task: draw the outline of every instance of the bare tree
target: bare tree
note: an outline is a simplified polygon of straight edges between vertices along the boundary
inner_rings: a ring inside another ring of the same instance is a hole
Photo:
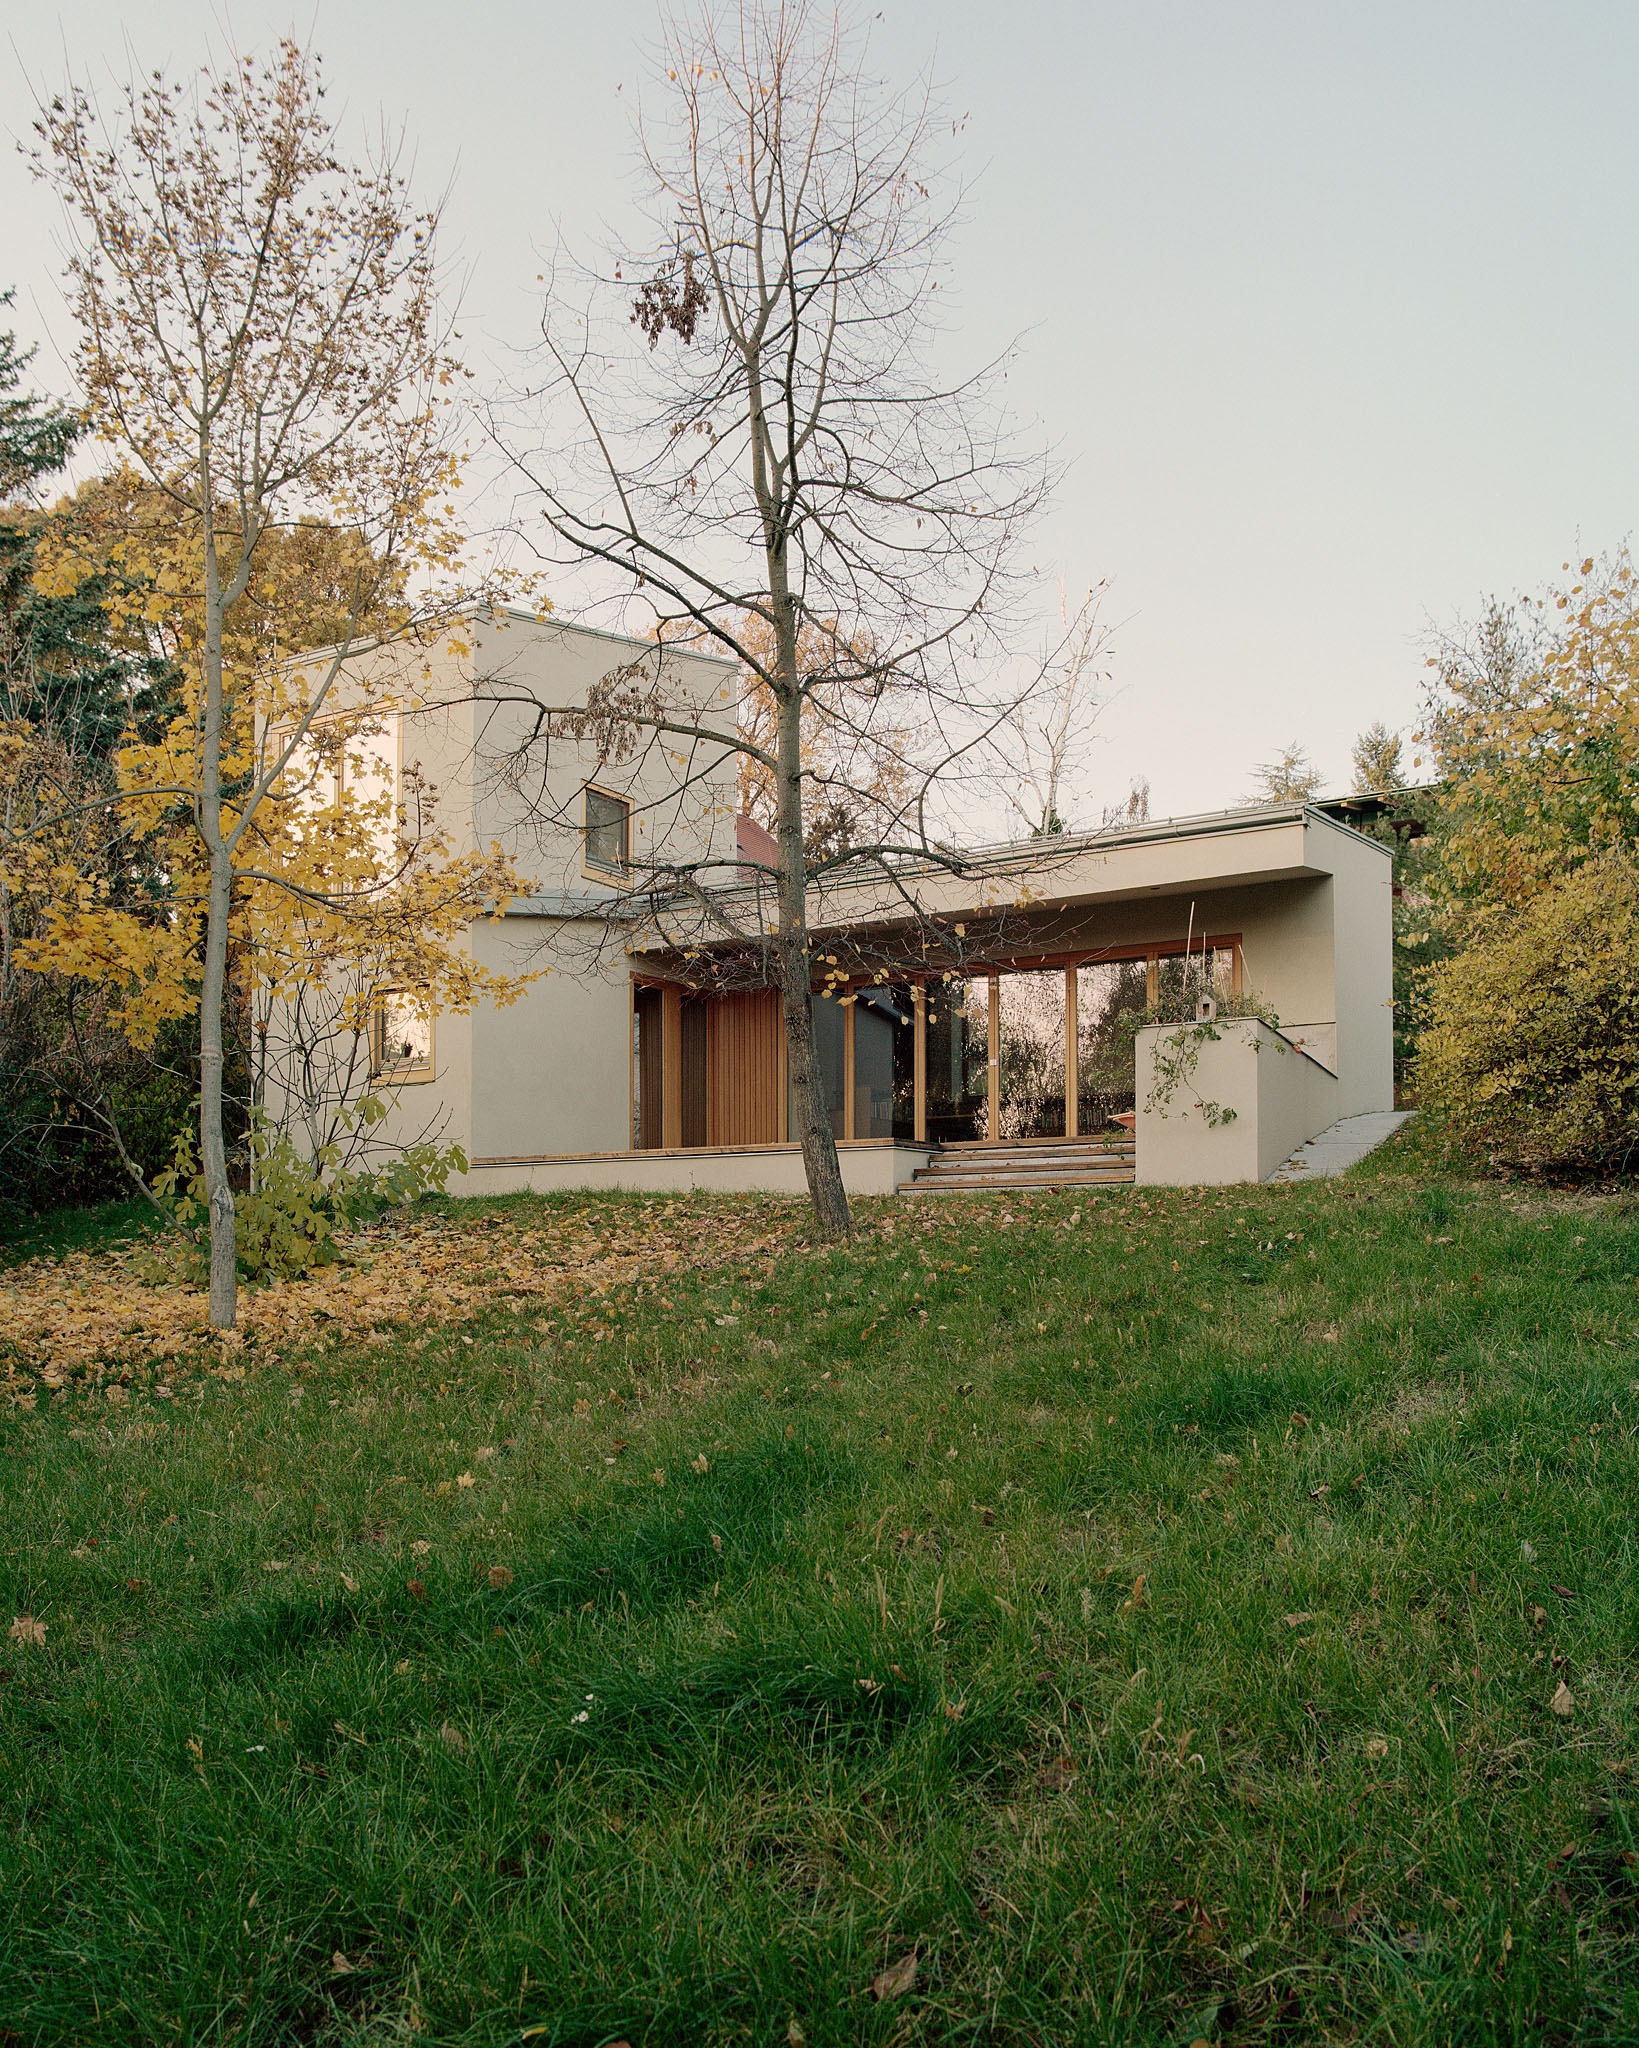
[[[884,707],[863,732],[848,696],[816,679],[807,690],[802,707],[805,845],[810,859],[872,843],[893,830],[920,778],[913,766],[926,758],[928,734],[914,722],[913,707],[901,704],[898,722]],[[776,758],[780,706],[757,669],[742,669],[738,678],[737,730],[744,747],[737,762],[740,813],[772,832],[778,824],[778,778],[764,762]],[[821,677],[831,666],[830,636],[805,626],[798,633],[797,660],[803,676]],[[767,662],[774,657],[773,637],[765,620],[749,614],[739,629],[745,643]]]
[[[1085,768],[1108,683],[1112,629],[1101,616],[1109,585],[1104,582],[1090,588],[1072,605],[1062,582],[1059,589],[1059,629],[1015,715],[995,726],[987,745],[995,758],[997,783],[1007,808],[1035,838],[1073,830],[1065,815],[1073,790]]]
[[[1131,780],[1127,797],[1113,804],[1107,804],[1102,810],[1100,828],[1104,831],[1116,831],[1147,823],[1150,819],[1151,787],[1147,777],[1136,777]]]
[[[935,366],[951,204],[940,201],[935,110],[925,81],[899,94],[870,77],[862,40],[810,0],[729,0],[666,20],[654,119],[639,128],[649,183],[650,253],[626,258],[592,288],[584,320],[565,318],[555,294],[543,323],[546,419],[580,421],[577,462],[555,431],[550,454],[534,454],[515,427],[499,431],[530,484],[559,558],[612,570],[662,642],[683,637],[732,657],[772,707],[761,728],[680,706],[659,688],[660,662],[619,671],[589,707],[539,705],[533,742],[567,730],[615,749],[659,738],[689,765],[728,754],[751,761],[773,787],[770,941],[807,1180],[820,1232],[846,1231],[848,1207],[815,1072],[808,893],[836,864],[890,863],[907,850],[944,860],[930,813],[938,769],[971,752],[1017,699],[981,681],[1007,608],[1016,545],[1046,486],[1046,462],[1023,450],[1000,405],[999,365],[953,382]],[[848,783],[898,791],[874,808],[870,841],[812,846],[810,835],[812,706],[822,706],[830,800]],[[939,759],[899,760],[904,733],[941,734]],[[652,849],[641,887],[654,891],[660,866]]]
[[[41,110],[37,166],[62,196],[74,238],[69,270],[81,333],[78,364],[92,426],[183,515],[200,630],[184,685],[189,718],[175,734],[174,772],[138,795],[191,817],[206,899],[199,967],[200,1151],[210,1210],[210,1319],[223,1328],[236,1318],[234,1199],[224,1122],[224,1010],[232,919],[258,817],[336,684],[341,656],[305,682],[300,700],[280,705],[279,744],[254,755],[247,678],[235,674],[224,648],[269,536],[306,518],[356,534],[367,571],[350,604],[354,618],[380,611],[383,595],[449,563],[457,543],[440,510],[453,478],[447,389],[458,372],[447,354],[435,259],[436,214],[412,205],[394,139],[384,137],[365,162],[343,163],[312,57],[288,40],[267,63],[235,58],[184,84],[134,77],[108,114],[79,86]],[[397,606],[401,626],[417,607]]]

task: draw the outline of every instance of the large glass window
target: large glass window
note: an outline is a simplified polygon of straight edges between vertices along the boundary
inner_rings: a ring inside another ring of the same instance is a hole
[[[998,983],[998,1133],[1004,1141],[1064,1136],[1066,1131],[1066,973],[1063,968],[1002,974]]]
[[[1079,1135],[1097,1136],[1113,1116],[1135,1108],[1135,1032],[1148,1007],[1148,961],[1096,962],[1077,969],[1077,1127]]]
[[[634,991],[633,1145],[638,1149],[659,1149],[663,1144],[662,1103],[662,1000],[659,990],[643,986]]]
[[[952,977],[930,980],[926,989],[926,1128],[928,1138],[935,1143],[980,1140],[989,1138],[988,1074],[989,980]]]
[[[914,1013],[908,989],[873,986],[859,989],[854,1006],[854,1134],[856,1138],[888,1138],[895,1135],[899,1119],[902,1080],[914,1084]],[[914,1102],[908,1090],[904,1106],[914,1129]]]
[[[822,1105],[829,1119],[834,1137],[841,1139],[845,1131],[844,1113],[846,1096],[845,1013],[840,1002],[834,997],[816,995],[813,1000],[814,1054]],[[794,1085],[788,1081],[787,1129],[793,1140],[799,1136],[799,1128]]]
[[[892,1103],[891,1135],[898,1140],[914,1140],[917,1131],[916,1100],[916,1008],[918,993],[907,983],[888,990],[897,1019],[893,1040]]]

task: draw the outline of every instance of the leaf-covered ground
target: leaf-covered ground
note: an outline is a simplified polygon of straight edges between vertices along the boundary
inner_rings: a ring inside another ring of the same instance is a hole
[[[0,1600],[0,2039],[34,2042],[605,2043],[1628,2043],[1639,2039],[1639,1576],[1634,1572],[1639,1228],[1627,1199],[1544,1200],[1397,1175],[1389,1169],[1322,1186],[871,1207],[848,1248],[809,1247],[794,1206],[558,1199],[436,1219],[450,1278],[364,1342],[249,1344],[243,1379],[184,1352],[153,1377],[28,1388],[7,1411]],[[516,1256],[532,1235],[556,1290],[542,1302]]]
[[[657,1282],[683,1265],[697,1274],[724,1260],[760,1252],[774,1216],[764,1203],[706,1213],[673,1200],[624,1203],[616,1212],[576,1203],[544,1213],[538,1205],[495,1205],[476,1218],[453,1203],[395,1215],[338,1241],[342,1257],[301,1279],[242,1290],[238,1328],[225,1336],[210,1333],[204,1294],[177,1277],[169,1244],[150,1235],[19,1263],[0,1273],[0,1366],[7,1396],[27,1400],[80,1381],[99,1387],[117,1403],[134,1390],[165,1381],[176,1361],[188,1361],[236,1378],[260,1360],[294,1363],[335,1350],[390,1341],[393,1335],[501,1308],[515,1315],[568,1303],[571,1314],[617,1290]],[[789,1231],[792,1211],[787,1204],[778,1214]]]

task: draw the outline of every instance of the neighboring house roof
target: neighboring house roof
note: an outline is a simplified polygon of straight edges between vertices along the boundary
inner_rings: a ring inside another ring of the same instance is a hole
[[[777,863],[779,847],[777,838],[757,821],[742,812],[735,817],[736,848],[748,863],[771,869]],[[741,870],[741,880],[750,880],[754,877]]]

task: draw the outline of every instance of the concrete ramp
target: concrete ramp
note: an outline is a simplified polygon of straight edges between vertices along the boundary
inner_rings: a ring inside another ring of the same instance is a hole
[[[1411,1110],[1359,1114],[1340,1119],[1306,1143],[1269,1177],[1273,1183],[1335,1177],[1381,1145],[1414,1114]]]

